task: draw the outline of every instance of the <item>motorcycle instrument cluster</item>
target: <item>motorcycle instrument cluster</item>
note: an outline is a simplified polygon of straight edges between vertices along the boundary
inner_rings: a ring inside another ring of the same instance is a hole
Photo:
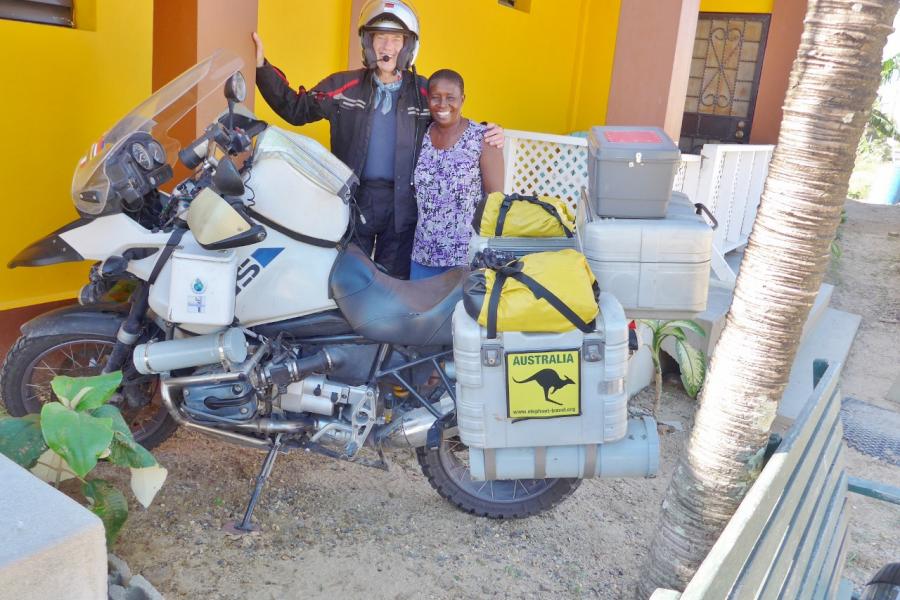
[[[136,142],[131,145],[131,152],[132,156],[139,165],[149,172],[153,167],[153,161],[148,151],[142,144]]]
[[[137,132],[123,145],[122,149],[108,159],[105,171],[110,182],[114,197],[121,201],[125,208],[132,210],[139,208],[142,198],[172,178],[173,174],[172,168],[166,163],[166,154],[162,146],[147,133]],[[110,209],[115,210],[114,204]]]

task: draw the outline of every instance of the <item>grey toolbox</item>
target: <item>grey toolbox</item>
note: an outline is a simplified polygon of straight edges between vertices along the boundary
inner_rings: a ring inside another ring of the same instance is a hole
[[[589,181],[588,188],[595,215],[624,218],[665,218],[674,178],[681,161],[681,154],[676,145],[660,127],[646,127],[605,126],[591,128],[589,136]]]
[[[611,476],[653,476],[658,465],[658,440],[655,422],[650,418],[628,419],[625,378],[629,351],[627,321],[618,301],[611,294],[601,292],[596,328],[591,334],[577,329],[559,333],[498,332],[494,340],[466,311],[462,301],[457,305],[453,318],[457,418],[460,440],[469,447],[470,476],[476,480]]]
[[[597,217],[592,212],[590,203],[584,201],[584,190],[577,214],[577,236],[579,249],[586,257],[601,290],[612,293],[621,303],[628,318],[650,318],[663,319],[690,318],[705,310],[707,305],[714,222],[711,226],[699,212],[704,209],[695,206],[683,193],[673,192],[665,219],[622,219]]]

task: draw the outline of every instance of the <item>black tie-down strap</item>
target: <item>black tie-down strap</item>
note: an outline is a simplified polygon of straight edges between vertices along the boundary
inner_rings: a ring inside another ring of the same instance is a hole
[[[546,301],[578,329],[585,333],[590,333],[594,331],[596,326],[595,319],[584,321],[567,305],[555,295],[534,279],[521,271],[521,263],[517,262],[493,269],[496,274],[493,287],[488,302],[487,327],[487,339],[495,339],[497,332],[497,321],[500,297],[504,286],[508,278],[514,279],[528,288],[537,299],[542,299]],[[594,287],[596,292],[598,288],[595,282]]]
[[[556,207],[549,203],[542,201],[536,196],[526,196],[517,194],[513,194],[505,197],[501,204],[495,228],[495,237],[501,237],[507,216],[514,202],[519,201],[531,203],[543,209],[555,219],[559,223],[567,238],[572,238],[574,234],[567,224],[563,220]]]
[[[148,278],[148,285],[153,285],[158,277],[162,269],[178,246],[183,236],[189,230],[185,227],[176,227],[173,231],[158,258]]]

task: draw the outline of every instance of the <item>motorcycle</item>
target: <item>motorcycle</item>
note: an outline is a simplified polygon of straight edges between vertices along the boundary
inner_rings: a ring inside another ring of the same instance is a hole
[[[221,50],[160,89],[108,131],[76,166],[71,193],[80,218],[23,249],[9,264],[10,268],[96,260],[76,305],[51,311],[25,324],[0,373],[0,394],[14,417],[36,412],[53,397],[49,382],[53,375],[86,375],[123,370],[123,385],[115,399],[138,441],[150,449],[161,444],[180,425],[226,441],[268,452],[238,531],[251,530],[251,516],[278,453],[298,448],[386,470],[385,448],[414,448],[425,477],[439,494],[464,511],[491,518],[525,517],[550,509],[576,491],[580,477],[495,478],[472,474],[468,447],[460,441],[456,403],[457,393],[451,318],[461,298],[465,267],[422,281],[401,281],[387,276],[352,242],[355,174],[315,141],[262,122],[240,104],[246,93],[239,58]],[[183,145],[178,139],[205,122],[211,122],[196,139]],[[223,88],[228,111],[218,108]],[[175,184],[176,169],[188,175]]]

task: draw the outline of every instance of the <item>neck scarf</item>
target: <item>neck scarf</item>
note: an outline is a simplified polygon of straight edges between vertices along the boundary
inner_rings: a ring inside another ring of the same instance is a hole
[[[376,74],[374,78],[376,84],[375,107],[376,110],[380,108],[382,114],[386,115],[391,111],[393,102],[393,93],[400,89],[402,79],[398,79],[396,82],[384,84]]]

